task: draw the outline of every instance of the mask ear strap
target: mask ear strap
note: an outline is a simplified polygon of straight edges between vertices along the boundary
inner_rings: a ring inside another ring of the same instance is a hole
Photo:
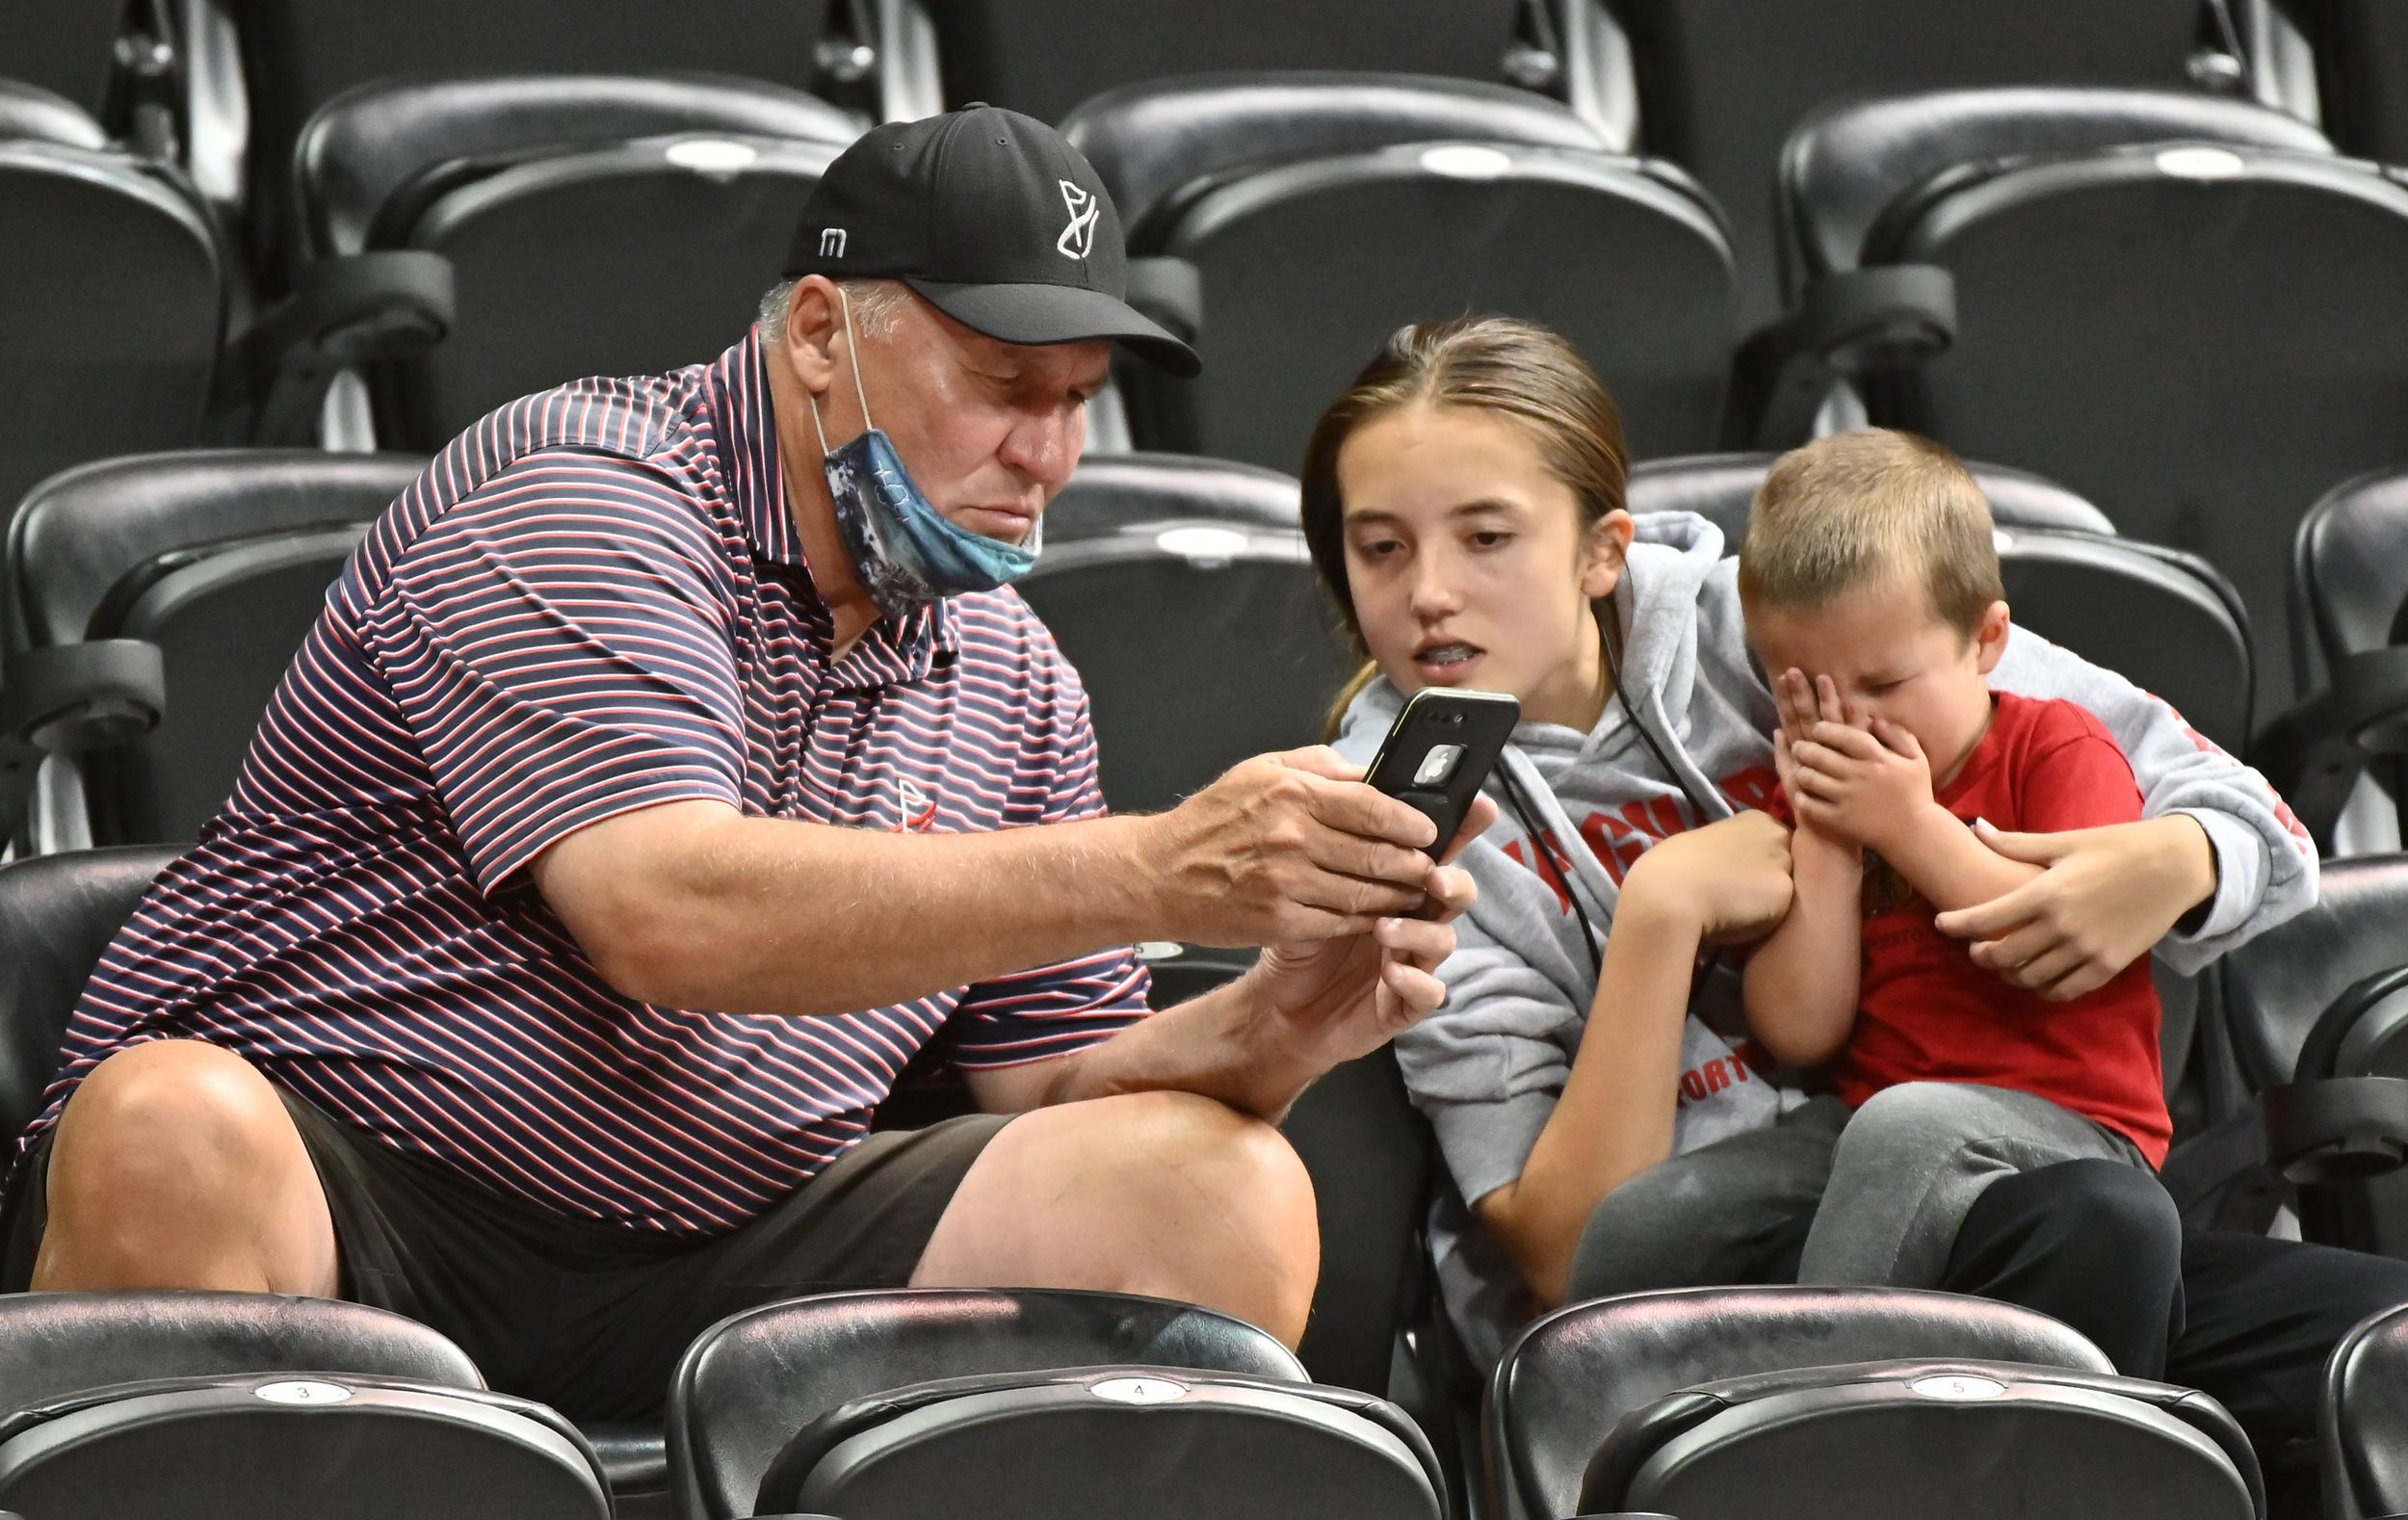
[[[865,430],[873,430],[875,426],[870,417],[858,361],[858,342],[851,320],[849,299],[840,283],[838,288],[847,327],[848,353],[859,401],[863,411]]]

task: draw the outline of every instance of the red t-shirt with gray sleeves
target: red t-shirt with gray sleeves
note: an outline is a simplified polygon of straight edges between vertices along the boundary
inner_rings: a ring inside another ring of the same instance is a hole
[[[1866,862],[1859,1011],[1850,1037],[1830,1069],[1836,1089],[1853,1107],[1890,1087],[1915,1080],[1974,1083],[2030,1092],[2130,1137],[2153,1166],[2163,1163],[2172,1124],[2163,1099],[2159,1028],[2161,1013],[2149,957],[2142,957],[2103,986],[2071,1002],[2053,1003],[1973,963],[1966,944],[1938,930],[1934,907],[1870,851]],[[1968,826],[1977,817],[2003,830],[2048,833],[2140,820],[2143,802],[2130,764],[2099,720],[2076,703],[1998,693],[1990,728],[1938,801]],[[1786,823],[1793,819],[1785,795],[1770,809]]]
[[[905,1064],[932,1043],[962,1067],[1008,1066],[1089,1046],[1144,1015],[1147,976],[1130,952],[1114,950],[843,1016],[796,1018],[640,1004],[614,991],[527,881],[530,861],[571,831],[651,803],[708,799],[760,817],[891,830],[970,832],[1086,818],[1103,811],[1086,694],[1045,629],[1015,592],[968,595],[876,627],[839,659],[791,517],[761,353],[750,335],[713,363],[652,378],[585,380],[505,406],[451,444],[370,531],[274,697],[228,804],[165,875],[105,955],[78,1009],[37,1137],[99,1060],[144,1039],[194,1037],[234,1051],[286,1088],[385,1143],[545,1210],[670,1238],[699,1238],[738,1227],[802,1185],[861,1136]]]

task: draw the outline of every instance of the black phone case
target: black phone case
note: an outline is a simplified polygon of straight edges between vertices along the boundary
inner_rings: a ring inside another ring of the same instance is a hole
[[[1508,694],[1430,689],[1415,694],[1399,715],[1374,761],[1367,779],[1374,787],[1416,808],[1435,824],[1438,836],[1428,852],[1434,858],[1451,842],[1520,719],[1519,703]],[[1424,756],[1437,744],[1461,744],[1465,750],[1441,787],[1419,786],[1414,780]]]

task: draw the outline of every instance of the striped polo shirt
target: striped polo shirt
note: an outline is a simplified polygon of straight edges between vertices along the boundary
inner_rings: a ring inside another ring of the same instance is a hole
[[[639,1004],[614,992],[530,884],[529,862],[568,832],[644,805],[707,798],[762,817],[901,831],[978,831],[1091,817],[1104,811],[1086,694],[1039,619],[1011,590],[957,597],[902,620],[883,619],[840,659],[791,519],[761,350],[750,334],[715,362],[654,378],[588,380],[506,406],[453,442],[370,530],[275,693],[226,807],[152,889],[103,957],[78,1008],[37,1137],[97,1061],[145,1039],[195,1037],[238,1053],[281,1086],[388,1144],[548,1211],[679,1239],[739,1227],[806,1182],[862,1135],[906,1061],[934,1041],[962,1068],[1008,1066],[1083,1049],[1143,1016],[1147,977],[1125,949],[839,1017],[747,1015]]]

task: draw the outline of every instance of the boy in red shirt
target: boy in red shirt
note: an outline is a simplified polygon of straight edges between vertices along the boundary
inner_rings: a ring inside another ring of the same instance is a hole
[[[2145,957],[2092,993],[2061,1003],[2007,985],[1934,927],[1935,913],[1991,900],[2039,872],[1992,852],[1970,827],[1976,818],[2007,831],[2060,831],[2139,819],[2142,801],[2129,763],[2098,720],[2075,703],[1991,694],[1985,682],[2010,636],[1989,509],[1971,474],[1944,448],[1909,434],[1869,429],[1819,440],[1779,459],[1756,500],[1738,573],[1750,640],[1774,682],[1783,719],[1774,744],[1784,819],[1793,823],[1793,905],[1745,967],[1745,1002],[1752,1033],[1786,1066],[1828,1065],[1838,1095],[1850,1109],[1801,1258],[1799,1280],[1927,1285],[1938,1280],[1963,1217],[1986,1185],[2010,1172],[2090,1156],[2152,1168],[2163,1161],[2172,1128],[2161,1092],[2158,1001]]]

